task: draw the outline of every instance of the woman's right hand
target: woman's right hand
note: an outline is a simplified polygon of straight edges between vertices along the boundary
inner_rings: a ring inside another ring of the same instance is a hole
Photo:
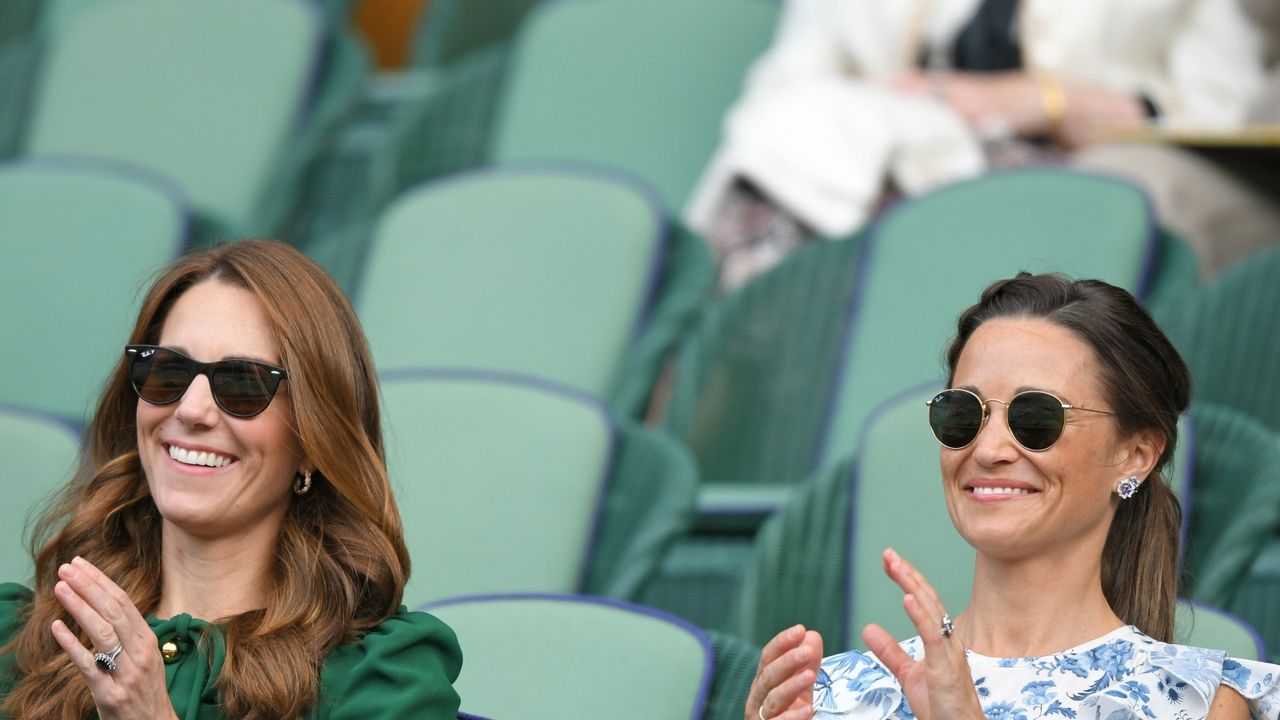
[[[802,625],[795,625],[777,634],[763,649],[756,674],[751,686],[744,712],[744,720],[806,720],[812,716],[813,688],[823,654],[821,636],[815,631],[806,630]]]

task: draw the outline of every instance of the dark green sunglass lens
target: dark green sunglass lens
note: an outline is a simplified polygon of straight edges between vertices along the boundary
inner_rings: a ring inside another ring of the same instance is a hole
[[[230,414],[242,416],[248,416],[260,413],[269,405],[274,393],[274,383],[278,381],[270,375],[269,370],[248,362],[226,361],[217,365],[212,386],[213,393],[220,406]]]
[[[1032,450],[1044,450],[1053,445],[1061,435],[1064,427],[1065,413],[1060,401],[1050,394],[1037,392],[1025,392],[1014,398],[1008,406],[1008,424],[1016,440],[1026,448]]]
[[[175,401],[183,394],[193,378],[193,370],[190,361],[178,354],[161,350],[155,350],[146,356],[136,355],[132,367],[132,381],[139,395],[146,401],[159,404],[166,404]]]
[[[935,396],[929,405],[929,420],[931,428],[939,442],[945,446],[954,449],[963,447],[971,443],[980,431],[982,424],[982,405],[976,397],[968,393],[956,391],[945,391]]]

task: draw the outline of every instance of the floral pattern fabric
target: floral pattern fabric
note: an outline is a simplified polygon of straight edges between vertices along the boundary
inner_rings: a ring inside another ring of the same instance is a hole
[[[1219,685],[1231,687],[1248,700],[1253,720],[1280,720],[1280,665],[1231,658],[1221,651],[1157,642],[1130,625],[1080,646],[1050,656],[1006,659],[967,653],[976,691],[988,720],[1205,720]],[[849,652],[824,659],[814,688],[815,720],[907,720],[915,717],[893,675],[869,653]],[[918,637],[902,643],[904,650],[915,659],[923,658],[923,645]]]

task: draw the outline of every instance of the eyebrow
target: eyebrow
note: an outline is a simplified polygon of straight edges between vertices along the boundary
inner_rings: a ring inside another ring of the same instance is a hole
[[[1072,401],[1062,393],[1056,390],[1052,390],[1041,387],[1023,385],[1016,388],[1013,394],[1015,396],[1024,392],[1032,391],[1048,393],[1059,398],[1064,402],[1070,405]],[[987,396],[983,393],[974,385],[959,386],[962,389],[968,390],[983,399],[987,399]]]

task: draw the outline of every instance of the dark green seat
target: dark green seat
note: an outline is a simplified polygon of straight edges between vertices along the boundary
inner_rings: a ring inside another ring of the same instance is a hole
[[[182,253],[189,220],[179,191],[163,179],[141,169],[119,163],[44,160],[0,165],[0,308],[0,333],[5,339],[0,345],[0,401],[38,408],[79,424],[87,419],[111,368],[118,363],[148,277]],[[74,351],[66,350],[68,332],[75,332]]]
[[[497,592],[589,592],[623,598],[635,597],[672,539],[684,531],[692,503],[692,465],[678,446],[638,427],[616,425],[602,405],[581,393],[534,379],[477,371],[416,369],[382,374],[388,467],[401,511],[415,572],[405,592],[408,604],[458,595]]]
[[[412,52],[412,64],[418,67],[429,68],[445,67],[478,51],[509,43],[513,35],[528,12],[538,4],[538,0],[489,0],[483,3],[477,3],[470,0],[432,0],[420,19],[414,38]]]
[[[33,514],[44,500],[68,481],[75,469],[80,440],[79,432],[69,424],[48,414],[0,403],[0,453],[5,459],[5,472],[0,484],[0,529],[0,576],[30,585],[33,572],[26,533],[38,518]]]

